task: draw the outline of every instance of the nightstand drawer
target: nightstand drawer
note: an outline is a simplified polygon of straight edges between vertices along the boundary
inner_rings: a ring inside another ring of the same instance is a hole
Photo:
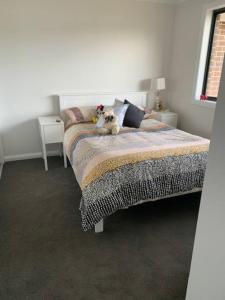
[[[44,139],[46,144],[49,143],[54,143],[63,142],[63,127],[62,125],[58,125],[54,124],[55,125],[46,125],[43,127]]]

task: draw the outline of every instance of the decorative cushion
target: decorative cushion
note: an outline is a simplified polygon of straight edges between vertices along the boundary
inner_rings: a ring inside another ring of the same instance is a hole
[[[87,122],[91,122],[93,117],[97,116],[96,115],[96,107],[92,106],[87,106],[85,107],[73,107],[65,110],[64,112],[69,120],[70,121],[67,123],[73,124]]]
[[[155,115],[154,111],[150,108],[146,107],[139,106],[137,107],[145,112],[144,119],[143,117],[144,121],[146,119],[153,118],[153,113]]]
[[[129,104],[125,104],[121,101],[117,99],[116,98],[113,106],[113,110],[115,114],[118,118],[119,120],[119,124],[121,128],[123,125],[124,118],[127,110],[129,106]]]
[[[156,111],[152,110],[152,111],[148,113],[148,112],[145,111],[144,120],[149,119],[156,119],[158,114]]]
[[[126,101],[125,99],[124,104],[129,104],[129,106],[126,112],[123,123],[123,126],[137,128],[139,128],[142,120],[143,120],[145,113],[144,111],[131,103],[127,100]]]

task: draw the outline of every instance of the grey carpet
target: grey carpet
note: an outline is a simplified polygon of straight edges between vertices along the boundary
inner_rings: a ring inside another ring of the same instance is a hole
[[[49,158],[49,172],[45,172],[42,159],[6,163],[0,183],[0,299],[52,299],[56,300],[79,299],[89,300],[96,299],[118,300],[122,299],[153,300],[185,300],[185,295],[190,265],[199,204],[200,194],[191,195],[142,205],[118,212],[105,221],[105,233],[97,235],[92,231],[82,233],[79,209],[80,192],[71,168],[64,169],[60,157]]]

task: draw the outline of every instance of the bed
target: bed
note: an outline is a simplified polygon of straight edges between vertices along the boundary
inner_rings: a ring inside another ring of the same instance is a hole
[[[117,136],[108,135],[100,137],[93,123],[84,123],[74,124],[68,127],[65,132],[64,146],[78,183],[82,191],[80,206],[83,231],[95,228],[95,232],[102,232],[104,219],[119,210],[150,201],[154,201],[179,195],[196,192],[202,189],[208,154],[209,140],[184,132],[152,119],[148,119],[143,121],[139,129],[124,127]],[[64,109],[76,106],[98,105],[100,103],[107,105],[112,105],[115,98],[120,99],[128,99],[137,106],[147,106],[147,93],[143,92],[135,93],[60,95],[60,110],[63,116]]]

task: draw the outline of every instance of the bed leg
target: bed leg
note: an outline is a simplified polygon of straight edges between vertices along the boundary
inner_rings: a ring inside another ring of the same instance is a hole
[[[95,225],[95,233],[100,233],[104,231],[104,224],[103,219]]]

